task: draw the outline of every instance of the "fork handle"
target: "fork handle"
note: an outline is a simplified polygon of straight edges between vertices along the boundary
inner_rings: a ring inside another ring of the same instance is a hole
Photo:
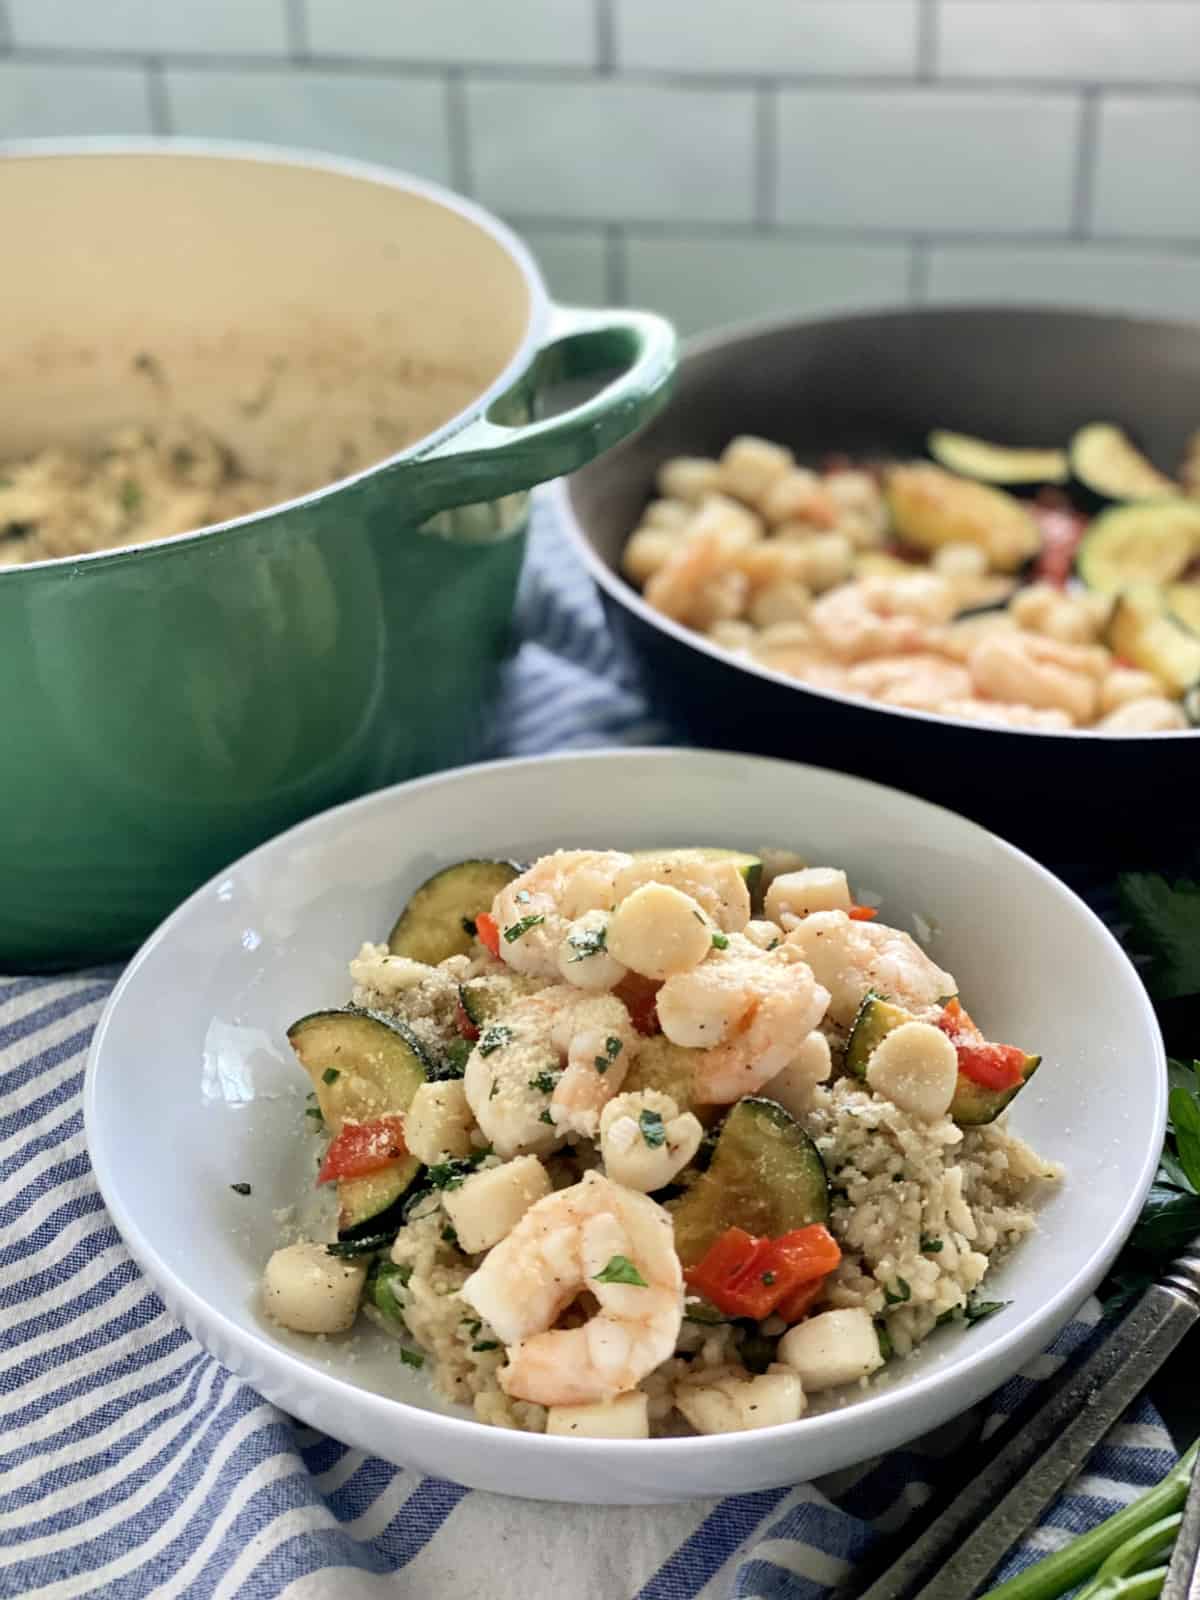
[[[1081,1362],[1054,1380],[1006,1424],[995,1452],[953,1501],[886,1571],[860,1594],[863,1600],[965,1600],[976,1592],[1007,1553],[1023,1537],[1200,1318],[1200,1243],[1198,1239],[1172,1266],[1162,1280],[1146,1290],[1115,1331]]]

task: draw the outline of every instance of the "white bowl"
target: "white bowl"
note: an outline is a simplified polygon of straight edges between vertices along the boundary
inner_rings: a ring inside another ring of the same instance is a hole
[[[771,1487],[842,1468],[909,1440],[975,1403],[1041,1349],[1101,1279],[1135,1220],[1155,1168],[1165,1120],[1165,1056],[1155,1019],[1135,970],[1097,917],[1047,871],[985,831],[946,811],[859,779],[759,758],[683,750],[578,754],[476,767],[383,791],[312,819],[251,853],[190,898],[144,945],[114,991],[91,1046],[85,1090],[86,1133],[100,1190],[128,1246],[174,1313],[220,1361],[285,1410],[365,1451],[482,1489],[530,1497],[602,1503],[666,1502]],[[399,1364],[394,1343],[373,1332],[318,1342],[284,1334],[263,1319],[256,1299],[259,1274],[280,1230],[272,1211],[291,1205],[312,1175],[311,1143],[303,1133],[304,1084],[283,1036],[294,1017],[348,999],[347,961],[364,937],[382,938],[410,890],[437,866],[472,854],[530,857],[553,846],[665,844],[792,845],[813,860],[846,866],[855,885],[881,894],[887,919],[911,927],[914,912],[937,926],[931,952],[955,973],[981,1026],[1044,1052],[1044,1067],[1013,1109],[1014,1127],[1070,1171],[1041,1213],[1041,1227],[987,1283],[990,1296],[1013,1304],[973,1329],[943,1328],[911,1359],[853,1402],[786,1426],[724,1436],[635,1441],[549,1438],[484,1427],[432,1394],[425,1376]],[[250,1198],[229,1188],[248,1180]]]

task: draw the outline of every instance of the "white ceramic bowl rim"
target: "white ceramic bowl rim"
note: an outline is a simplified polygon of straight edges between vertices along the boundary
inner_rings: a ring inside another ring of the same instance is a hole
[[[246,526],[316,502],[361,483],[385,469],[411,459],[456,433],[476,416],[484,413],[527,369],[552,320],[553,308],[542,274],[530,250],[511,229],[483,207],[441,185],[384,166],[324,152],[252,142],[168,137],[91,137],[0,141],[0,160],[19,158],[146,156],[219,159],[303,168],[367,182],[421,197],[454,212],[488,235],[509,255],[520,271],[529,294],[529,318],[518,348],[496,378],[448,421],[398,451],[317,489],[228,520],[175,535],[71,556],[51,558],[5,569],[0,580],[10,583],[68,562],[73,568],[129,558],[147,550],[175,549],[202,538],[233,533]]]
[[[301,1371],[301,1381],[334,1400],[347,1383],[299,1361],[282,1345],[229,1319],[221,1310],[194,1293],[148,1242],[139,1224],[122,1201],[112,1175],[100,1165],[93,1169],[102,1197],[132,1256],[155,1283],[171,1282],[175,1299],[199,1322],[218,1325],[229,1344],[252,1347],[265,1368],[279,1373]],[[355,817],[394,803],[396,792],[436,789],[472,774],[593,762],[599,769],[617,755],[678,764],[680,750],[641,746],[636,749],[571,752],[483,763],[415,780],[350,801],[295,826],[258,849],[268,849],[284,840],[299,842],[341,817],[349,826]],[[1158,1143],[1144,1152],[1138,1178],[1103,1240],[1052,1296],[989,1347],[988,1360],[997,1364],[1012,1346],[1027,1342],[1034,1331],[1044,1329],[1047,1340],[1084,1298],[1085,1288],[1097,1258],[1113,1258],[1135,1222],[1158,1166]],[[763,1429],[718,1436],[730,1462],[754,1456],[758,1439],[801,1431],[813,1441],[828,1434],[850,1410],[861,1421],[910,1410],[974,1360],[970,1355],[952,1369],[907,1379],[902,1388],[869,1390],[847,1410],[835,1410]],[[145,942],[114,989],[99,1022],[89,1051],[83,1094],[85,1131],[90,1153],[98,1120],[98,1063],[108,1025],[142,957],[167,938],[198,902],[256,852],[252,851],[197,890]],[[633,1440],[581,1440],[543,1435],[515,1435],[515,1446],[575,1461],[582,1446],[617,1470],[649,1447],[672,1458],[694,1458],[715,1442],[706,1436]],[[1024,852],[942,807],[905,795],[905,802],[922,809],[932,821],[945,817],[989,840],[1014,862],[1072,901],[1122,961],[1128,961],[1117,940],[1080,897]],[[477,1421],[432,1413],[387,1394],[370,1398],[466,1444],[483,1442],[497,1430]],[[1143,989],[1140,1001],[1147,1039],[1155,1041],[1153,1120],[1160,1130],[1166,1125],[1166,1055],[1154,1011]],[[825,770],[763,757],[737,756],[748,765],[804,773]],[[838,774],[840,780],[863,791],[896,793],[885,785]],[[693,752],[711,758],[724,752]]]

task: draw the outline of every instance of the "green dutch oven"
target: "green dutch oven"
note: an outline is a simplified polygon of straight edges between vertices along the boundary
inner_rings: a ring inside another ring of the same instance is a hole
[[[634,429],[664,400],[675,357],[671,327],[652,314],[555,308],[525,247],[488,213],[433,185],[358,164],[239,146],[92,141],[6,147],[0,165],[0,210],[8,243],[0,311],[0,462],[57,444],[97,442],[118,426],[185,412],[230,446],[247,470],[283,483],[299,464],[324,487],[230,522],[139,546],[0,570],[0,971],[74,964],[123,952],[219,865],[305,815],[374,787],[471,758],[482,746],[497,668],[506,651],[532,485],[578,468]],[[605,388],[552,417],[538,403],[553,384],[606,376]]]

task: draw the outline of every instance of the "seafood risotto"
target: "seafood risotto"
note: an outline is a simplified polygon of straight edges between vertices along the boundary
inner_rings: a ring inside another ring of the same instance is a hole
[[[732,440],[719,459],[674,457],[658,473],[659,498],[649,503],[623,551],[622,570],[654,609],[729,651],[812,686],[903,708],[1005,726],[1051,730],[1083,728],[1112,733],[1184,731],[1200,717],[1200,435],[1176,484],[1156,472],[1114,427],[1098,424],[1082,429],[1066,452],[1010,450],[946,432],[930,435],[931,461],[867,466],[836,458],[819,473],[797,464],[791,450],[748,435]],[[1098,501],[1106,508],[1091,521],[1080,506]],[[1036,500],[1009,492],[1042,484]]]
[[[843,870],[805,865],[789,853],[690,848],[647,852],[559,850],[526,867],[479,859],[444,869],[415,892],[385,944],[365,943],[351,963],[352,1005],[297,1020],[288,1038],[312,1085],[307,1119],[319,1143],[316,1207],[265,1266],[265,1311],[285,1328],[314,1335],[345,1334],[362,1314],[397,1337],[397,1361],[427,1370],[437,1390],[491,1424],[569,1436],[622,1437],[746,1430],[800,1419],[812,1395],[845,1399],[947,1321],[968,1325],[998,1308],[981,1287],[989,1268],[1034,1228],[1038,1191],[1062,1175],[1006,1127],[1005,1109],[1039,1065],[1039,1057],[986,1039],[962,1006],[954,976],[853,894]]]

